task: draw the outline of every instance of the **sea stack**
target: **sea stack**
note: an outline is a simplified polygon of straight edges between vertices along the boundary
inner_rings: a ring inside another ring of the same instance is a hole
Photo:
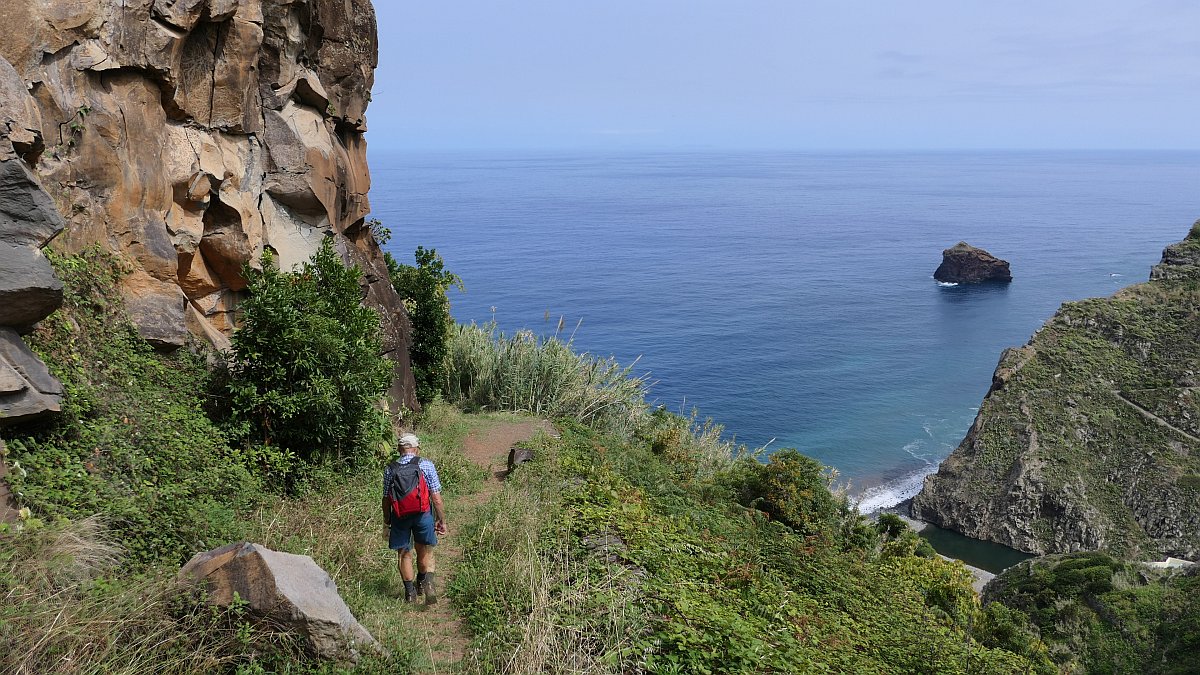
[[[1008,262],[997,258],[985,250],[971,246],[965,242],[961,241],[954,246],[943,251],[943,261],[933,275],[938,282],[951,283],[1010,282],[1012,279]]]

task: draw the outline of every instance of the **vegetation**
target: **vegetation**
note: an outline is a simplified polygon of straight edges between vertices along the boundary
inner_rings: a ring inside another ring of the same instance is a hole
[[[1181,572],[1153,571],[1138,563],[1121,562],[1099,551],[1038,558],[1008,569],[989,588],[989,609],[996,608],[1012,617],[1010,625],[1031,625],[1049,647],[1050,656],[1066,670],[1100,673],[1194,673],[1193,655],[1200,653],[1200,574],[1195,570]]]
[[[563,440],[542,439],[535,462],[520,467],[493,504],[467,527],[472,542],[451,591],[478,636],[470,667],[477,672],[622,672],[739,673],[778,672],[1055,672],[1042,656],[1027,657],[981,643],[970,630],[982,615],[965,570],[958,564],[913,554],[911,541],[891,547],[829,490],[824,470],[791,453],[771,464],[728,460],[725,470],[704,475],[662,460],[677,452],[638,434],[628,438],[563,421]],[[771,485],[774,510],[790,514],[796,527],[742,502],[750,484]],[[675,418],[679,429],[689,421]]]
[[[171,568],[136,576],[120,574],[121,548],[110,540],[103,524],[94,517],[72,522],[28,528],[19,535],[0,534],[0,636],[0,672],[49,674],[60,673],[135,673],[262,672],[262,668],[292,663],[292,672],[309,671],[301,666],[307,659],[296,639],[252,620],[243,604],[224,610],[205,606],[191,590],[180,587]]]
[[[1200,551],[1200,532],[1188,525],[1200,518],[1200,502],[1192,497],[1195,483],[1189,476],[1200,475],[1200,399],[1196,395],[1195,373],[1200,371],[1200,353],[1195,348],[1195,337],[1200,331],[1200,280],[1160,280],[1129,287],[1112,297],[1066,303],[1025,348],[1008,352],[1000,365],[1004,377],[983,402],[971,442],[958,451],[965,459],[956,478],[934,481],[934,498],[963,502],[962,513],[981,513],[985,502],[1033,499],[1028,493],[1010,493],[1014,467],[1022,466],[1028,482],[1044,485],[1039,500],[1055,506],[1023,505],[1012,510],[1041,515],[1017,530],[1034,531],[1037,540],[1021,544],[1049,551],[1060,550],[1065,540],[1084,545],[1101,539],[1111,554],[1144,559]]]
[[[647,412],[645,397],[648,385],[644,377],[631,375],[633,366],[622,367],[614,360],[574,352],[569,344],[554,338],[539,338],[525,332],[509,337],[497,332],[494,323],[481,327],[473,325],[457,325],[449,345],[444,393],[447,400],[470,410],[506,410],[550,417],[566,417],[596,426],[632,432]]]
[[[416,386],[417,399],[423,403],[431,402],[441,391],[446,377],[446,357],[455,327],[446,293],[452,287],[462,288],[461,280],[455,275],[445,270],[443,258],[434,250],[418,246],[415,253],[415,266],[400,264],[388,253],[385,257],[392,285],[403,300],[413,327],[412,342],[409,350]]]
[[[261,475],[293,482],[302,465],[333,461],[345,467],[376,455],[391,432],[388,417],[379,405],[391,382],[391,366],[382,353],[379,315],[361,304],[360,272],[357,267],[345,268],[327,238],[314,255],[295,273],[275,269],[270,253],[264,253],[262,270],[246,269],[250,295],[240,306],[244,323],[232,338],[233,350],[223,382],[221,407],[234,439],[245,449]]]
[[[1200,645],[1200,574],[1159,573],[1098,553],[1027,562],[1000,576],[982,607],[961,564],[942,560],[897,517],[865,521],[834,488],[835,474],[793,449],[758,458],[722,439],[720,426],[645,405],[646,382],[611,360],[574,353],[568,343],[470,325],[450,334],[440,395],[469,410],[511,410],[556,417],[562,438],[535,437],[535,460],[518,468],[489,502],[470,505],[487,472],[459,452],[468,430],[494,421],[433,400],[417,420],[425,455],[438,462],[464,555],[448,590],[474,638],[457,670],[468,673],[1057,672],[1061,671],[1185,673]],[[0,526],[0,670],[7,672],[338,672],[349,669],[313,660],[294,639],[253,621],[243,605],[215,611],[173,578],[178,564],[190,554],[241,538],[312,557],[329,572],[358,619],[390,650],[387,655],[366,655],[352,673],[410,672],[439,666],[452,625],[429,628],[395,599],[400,587],[393,554],[381,544],[378,459],[387,421],[375,404],[387,385],[387,368],[378,358],[378,319],[359,306],[358,271],[343,269],[327,244],[300,272],[248,272],[252,291],[228,370],[212,386],[204,357],[183,349],[167,356],[145,346],[126,317],[116,289],[120,265],[99,251],[51,258],[67,286],[65,305],[29,338],[66,387],[65,412],[58,421],[4,429],[14,487],[27,511],[18,527]],[[1128,389],[1123,392],[1174,425],[1190,424],[1178,399]],[[1050,363],[1052,348],[1016,377],[1061,377],[1085,387],[1089,380]],[[1120,376],[1125,357],[1098,345],[1089,358]],[[1177,489],[1192,490],[1197,470],[1182,457]],[[1125,322],[1127,337],[1143,330],[1185,330],[1150,322]],[[1088,409],[1095,430],[1122,422]],[[215,425],[205,410],[223,411],[226,426]],[[1092,340],[1063,333],[1059,345]],[[1111,312],[1141,311],[1114,304]]]
[[[63,307],[41,323],[26,339],[65,387],[63,413],[57,421],[4,428],[1,432],[8,446],[11,485],[35,519],[79,519],[102,513],[129,566],[143,567],[159,561],[177,563],[194,553],[227,542],[237,530],[237,515],[261,492],[259,481],[246,469],[247,455],[230,448],[223,432],[202,410],[207,371],[204,359],[182,349],[171,355],[158,354],[141,339],[127,318],[116,283],[121,273],[117,259],[94,248],[76,256],[48,255],[65,287]]]

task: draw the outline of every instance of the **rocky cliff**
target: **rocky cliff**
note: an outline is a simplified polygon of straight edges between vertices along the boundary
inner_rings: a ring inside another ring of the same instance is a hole
[[[369,212],[365,114],[377,58],[376,20],[369,0],[40,0],[0,3],[0,128],[5,140],[0,145],[0,215],[7,216],[20,201],[27,247],[40,248],[62,228],[54,245],[70,252],[95,244],[119,253],[129,268],[121,289],[142,337],[166,349],[182,346],[192,334],[221,348],[234,327],[238,304],[246,287],[242,265],[256,266],[267,248],[285,270],[309,257],[326,235],[333,235],[342,258],[364,270],[364,301],[382,312],[387,352],[394,362],[393,401],[415,408],[408,352],[410,326],[364,216]],[[58,226],[38,229],[32,223],[47,204]]]
[[[1200,353],[1200,221],[1183,242],[1167,248],[1150,281],[1124,289],[1110,298],[1066,303],[1024,347],[1003,352],[992,385],[966,438],[926,483],[913,502],[914,516],[980,539],[994,541],[1036,554],[1101,549],[1147,558],[1166,554],[1192,559],[1200,555]]]

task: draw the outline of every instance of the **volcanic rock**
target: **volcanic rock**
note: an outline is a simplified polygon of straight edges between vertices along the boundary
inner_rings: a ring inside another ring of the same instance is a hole
[[[189,333],[205,340],[233,333],[238,303],[245,297],[244,265],[257,266],[268,247],[285,270],[305,260],[331,235],[344,262],[361,267],[364,302],[381,313],[385,353],[393,362],[392,402],[417,409],[408,353],[412,325],[388,277],[386,264],[366,222],[370,178],[366,159],[365,114],[377,59],[376,18],[369,0],[10,0],[0,4],[0,121],[0,231],[12,222],[21,243],[39,246],[61,229],[54,246],[69,254],[96,245],[115,254],[129,271],[120,284],[142,336],[163,348],[183,345]],[[0,232],[0,241],[17,242]]]
[[[997,258],[985,250],[971,246],[965,242],[961,241],[954,246],[943,251],[943,261],[933,275],[936,280],[946,283],[976,283],[989,281],[1008,282],[1012,279],[1008,262]]]
[[[0,426],[37,418],[60,411],[63,390],[60,382],[50,374],[44,363],[27,347],[14,329],[0,326]]]

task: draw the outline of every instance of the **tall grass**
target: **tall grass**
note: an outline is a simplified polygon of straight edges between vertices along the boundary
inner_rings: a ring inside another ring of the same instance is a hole
[[[525,464],[507,480],[503,490],[476,512],[464,531],[470,542],[449,591],[475,633],[475,641],[460,666],[461,672],[473,674],[498,673],[505,675],[621,673],[621,664],[630,661],[633,640],[644,633],[645,618],[639,604],[639,590],[626,567],[602,564],[571,545],[571,537],[557,519],[561,506],[546,490],[557,490],[565,476],[557,474],[556,441],[541,438],[532,464]]]
[[[0,533],[0,672],[17,675],[95,673],[131,675],[166,673],[192,673],[231,670],[239,664],[251,664],[267,643],[275,654],[303,658],[295,641],[245,622],[240,614],[207,608],[171,574],[148,575],[119,581],[109,576],[119,572],[122,554],[100,520],[89,518],[65,525],[48,526],[19,533]]]
[[[622,366],[611,357],[603,358],[573,351],[570,344],[555,337],[539,338],[522,331],[510,337],[498,331],[494,323],[482,325],[459,325],[453,333],[447,358],[447,378],[445,392],[447,400],[467,408],[520,412],[549,417],[570,417],[597,428],[616,433],[631,434],[648,410],[646,398],[648,383],[645,375],[633,375],[634,364]]]

